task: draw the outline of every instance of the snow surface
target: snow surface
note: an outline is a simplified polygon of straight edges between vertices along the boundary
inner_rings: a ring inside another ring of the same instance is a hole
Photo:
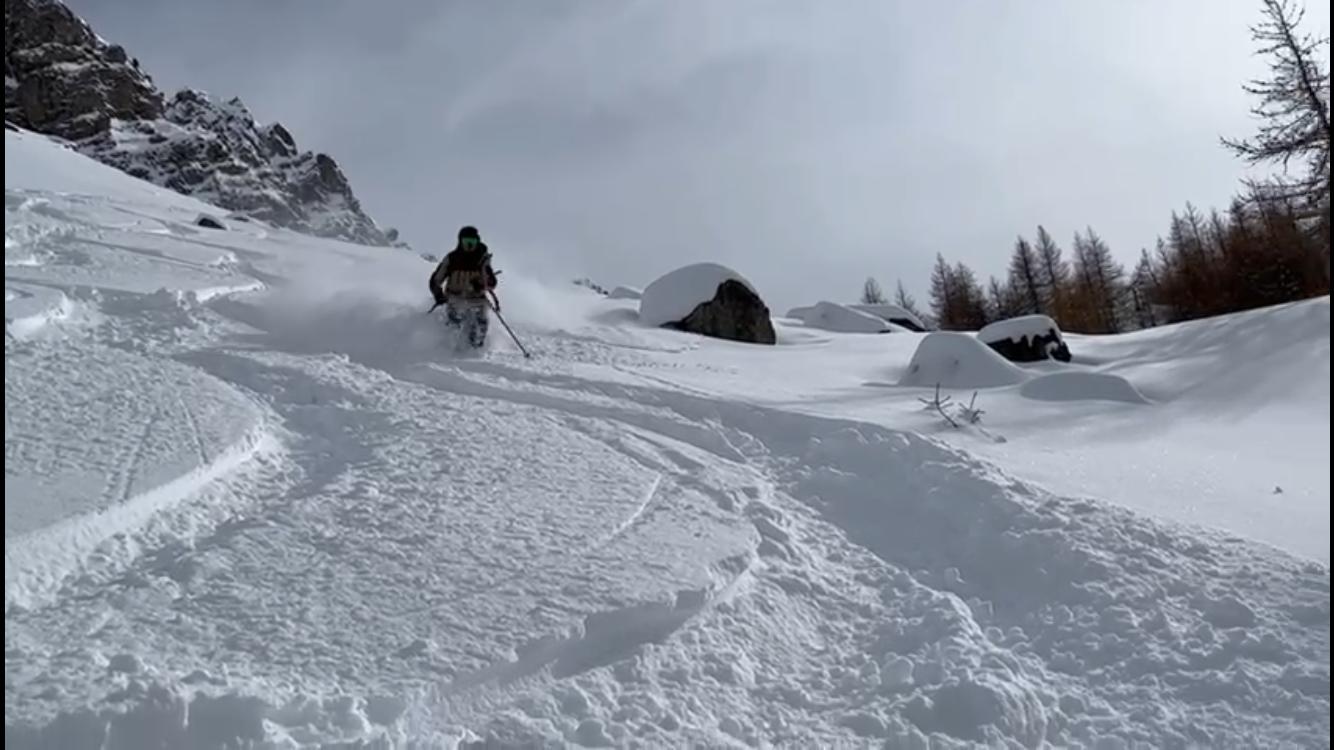
[[[807,326],[824,330],[849,333],[883,333],[896,329],[888,321],[875,315],[832,302],[822,301],[808,308],[800,308],[802,314],[800,318]]]
[[[1053,331],[1060,333],[1060,329],[1052,319],[1046,315],[1032,314],[994,322],[983,327],[977,334],[978,339],[987,343],[992,343],[1007,340],[1011,340],[1017,343],[1026,337],[1033,338],[1047,335]]]
[[[788,345],[759,351],[638,324],[633,304],[543,285],[510,267],[500,289],[509,321],[536,356],[526,361],[502,335],[481,356],[451,358],[439,319],[422,314],[428,264],[410,252],[359,247],[244,223],[213,233],[189,224],[206,206],[154,191],[40,139],[6,133],[6,235],[15,254],[41,263],[6,266],[7,307],[44,288],[78,314],[45,317],[6,338],[6,743],[12,747],[461,746],[478,739],[498,746],[975,748],[1326,747],[1329,735],[1329,298],[1123,336],[1077,337],[1081,362],[1011,366],[969,334],[845,335],[777,324]],[[967,380],[1005,381],[981,393],[982,423],[952,429],[918,402],[935,384],[900,385],[915,362]],[[1121,378],[1149,403],[1104,399]]]
[[[639,314],[641,322],[650,326],[659,326],[680,321],[689,316],[698,305],[713,300],[720,285],[729,280],[738,281],[754,292],[754,287],[736,271],[716,263],[697,263],[674,270],[660,277],[644,289],[639,301]]]

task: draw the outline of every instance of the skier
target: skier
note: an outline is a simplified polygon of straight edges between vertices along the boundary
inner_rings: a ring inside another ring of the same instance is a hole
[[[436,304],[445,306],[448,325],[456,331],[465,334],[470,345],[478,349],[484,346],[489,324],[487,294],[492,292],[497,284],[497,277],[491,265],[491,256],[487,247],[481,240],[478,230],[472,226],[463,226],[458,233],[458,244],[438,265],[430,278],[429,285]],[[498,300],[495,309],[499,311]]]

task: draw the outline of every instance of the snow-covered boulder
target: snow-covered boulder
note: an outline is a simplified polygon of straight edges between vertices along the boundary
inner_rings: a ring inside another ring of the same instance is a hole
[[[813,306],[799,309],[802,314],[798,318],[809,327],[838,332],[853,333],[885,333],[893,331],[895,327],[885,319],[873,314],[844,305],[826,301],[822,301]]]
[[[850,305],[852,309],[871,314],[912,331],[926,331],[926,325],[919,317],[907,309],[898,305],[890,304],[856,304]]]
[[[6,122],[35,132],[68,140],[79,152],[149,182],[295,231],[365,244],[386,246],[400,244],[394,230],[381,228],[363,211],[345,175],[330,156],[299,150],[291,134],[279,124],[259,125],[239,100],[215,101],[202,92],[186,89],[166,98],[125,49],[100,39],[89,26],[59,0],[5,0]]]
[[[607,295],[612,299],[619,299],[638,300],[642,298],[643,290],[634,287],[622,286],[617,286]]]
[[[220,218],[206,213],[200,213],[195,220],[195,225],[204,228],[219,230],[226,230],[227,226]]]
[[[959,332],[933,332],[926,335],[919,344],[906,371],[899,380],[899,385],[928,387],[938,385],[948,388],[983,388],[1013,385],[1024,381],[1028,376],[1022,369],[1007,361],[972,335]]]
[[[1072,358],[1055,321],[1046,315],[1027,315],[991,323],[977,332],[977,338],[1009,360],[1016,362],[1030,362],[1052,359],[1067,362]]]
[[[673,328],[712,337],[754,343],[775,344],[776,336],[768,308],[750,283],[734,270],[715,263],[700,263],[683,267],[664,275],[645,288],[640,299],[640,320],[649,325]]]

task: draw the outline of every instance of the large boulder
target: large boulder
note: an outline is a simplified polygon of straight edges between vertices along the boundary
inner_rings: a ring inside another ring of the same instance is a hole
[[[640,302],[640,320],[646,324],[677,329],[721,339],[771,345],[776,343],[776,335],[768,308],[751,284],[736,272],[719,264],[701,263],[680,268],[661,277],[644,289]]]
[[[1055,321],[1045,315],[1027,315],[995,322],[986,326],[977,333],[977,338],[1007,359],[1014,362],[1033,362],[1051,359],[1066,362],[1071,361],[1071,354]]]

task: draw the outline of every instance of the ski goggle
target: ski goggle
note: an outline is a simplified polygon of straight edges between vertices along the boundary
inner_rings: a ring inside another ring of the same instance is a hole
[[[480,243],[479,238],[473,237],[465,237],[460,239],[460,245],[464,247],[474,247]]]

